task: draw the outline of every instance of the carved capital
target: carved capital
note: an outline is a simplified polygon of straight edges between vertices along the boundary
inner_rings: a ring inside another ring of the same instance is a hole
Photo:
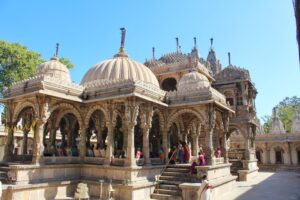
[[[141,123],[141,128],[146,129],[150,129],[152,125],[152,119],[154,111],[153,112],[153,107],[148,105],[144,107],[141,107],[140,115]]]
[[[136,125],[137,121],[137,117],[139,113],[139,104],[137,102],[133,101],[130,101],[125,103],[125,122],[128,128],[132,128]]]

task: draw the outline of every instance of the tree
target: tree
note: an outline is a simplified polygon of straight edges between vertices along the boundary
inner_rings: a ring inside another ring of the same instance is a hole
[[[36,66],[43,61],[41,55],[33,51],[28,50],[27,47],[21,45],[17,43],[9,43],[5,41],[0,41],[0,92],[2,96],[3,87],[10,87],[13,82],[28,78],[34,74],[36,70]]]
[[[296,113],[300,113],[300,98],[296,97],[298,96],[295,96],[291,97],[287,97],[272,109],[276,109],[277,113],[283,124],[285,129],[287,132],[291,132],[292,121]],[[270,116],[265,116],[263,117],[264,125],[264,129],[265,133],[269,133],[270,130],[272,125],[272,117]]]

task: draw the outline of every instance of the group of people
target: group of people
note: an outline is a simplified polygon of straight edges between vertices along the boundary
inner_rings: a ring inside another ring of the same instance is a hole
[[[179,142],[178,147],[174,146],[170,150],[168,154],[168,157],[170,161],[170,164],[175,164],[176,162],[181,163],[188,163],[190,159],[191,155],[189,154],[191,154],[189,146],[184,142],[180,141],[180,144]]]
[[[75,145],[70,148],[65,148],[66,145],[65,144],[55,145],[50,146],[50,148],[49,149],[46,143],[45,145],[44,152],[44,156],[79,156],[79,152],[77,146]]]

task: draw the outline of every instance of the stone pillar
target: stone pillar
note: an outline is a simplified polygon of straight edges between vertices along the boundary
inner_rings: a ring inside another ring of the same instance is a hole
[[[66,128],[67,138],[67,147],[70,149],[72,146],[72,129],[70,126],[67,130]]]
[[[107,139],[106,152],[105,165],[110,165],[112,160],[113,154],[113,132],[115,124],[116,123],[111,122],[107,122],[106,124],[107,128],[107,136],[106,141]]]
[[[3,161],[6,162],[12,161],[13,159],[14,143],[14,131],[16,124],[17,123],[13,123],[10,122],[6,123],[7,129],[8,136],[7,134],[7,140],[5,145]]]
[[[163,144],[163,148],[165,155],[165,163],[167,163],[169,159],[168,158],[168,149],[169,151],[168,146],[168,133],[167,129],[163,129],[165,130],[162,130],[162,134],[163,138],[162,137],[163,142],[162,140]]]
[[[270,148],[267,143],[265,144],[266,148],[266,164],[271,164],[270,155],[271,151],[270,153]]]
[[[150,127],[146,125],[146,126],[143,127],[143,154],[145,162],[145,165],[150,165],[151,163],[150,157],[149,142],[149,135]]]
[[[192,156],[197,156],[197,155],[199,151],[198,136],[196,133],[193,133],[192,136],[192,143],[193,141],[192,145],[193,143],[192,148]]]
[[[153,107],[149,105],[145,105],[147,106],[141,108],[140,118],[141,120],[141,127],[143,131],[143,150],[142,150],[145,162],[145,165],[150,165],[151,163],[150,157],[149,140],[149,132],[152,125],[153,109]]]
[[[139,111],[139,105],[134,101],[129,101],[131,102],[126,102],[125,107],[125,118],[126,122],[127,138],[127,158],[125,164],[126,166],[130,166],[131,167],[136,166],[135,154],[134,139],[134,128],[137,123],[137,118]]]
[[[225,163],[229,163],[228,152],[227,143],[227,139],[226,134],[225,132],[222,138],[222,156],[224,157],[224,161]]]
[[[81,125],[83,126],[79,128],[81,128],[80,131],[80,135],[79,150],[79,155],[82,160],[83,160],[86,155],[87,150],[86,147],[87,130],[87,129],[85,125]]]
[[[215,165],[215,159],[213,143],[213,134],[215,126],[216,115],[216,111],[214,110],[213,105],[210,105],[208,111],[208,126],[207,126],[205,139],[206,143],[205,143],[206,145],[204,149],[205,155],[206,153],[207,163],[209,165]]]
[[[44,150],[43,137],[43,129],[46,122],[45,120],[39,118],[36,120],[35,131],[34,131],[33,154],[32,163],[35,164],[41,164],[42,162],[43,154]]]
[[[27,155],[28,141],[28,136],[29,130],[24,130],[23,133],[23,145],[22,154]]]

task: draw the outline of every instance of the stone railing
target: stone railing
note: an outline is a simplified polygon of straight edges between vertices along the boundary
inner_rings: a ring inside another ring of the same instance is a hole
[[[70,157],[72,156],[64,157],[56,157],[52,156],[54,157],[43,157],[43,160],[45,164],[62,164],[75,163],[73,164],[77,163],[80,163],[80,157]]]
[[[125,162],[125,159],[123,158],[112,158],[111,165],[116,166],[124,166]]]
[[[215,158],[215,163],[216,165],[223,164],[224,164],[224,157],[217,157],[219,158]]]
[[[26,155],[28,154],[24,155],[26,154],[22,155],[13,155],[13,161],[22,162],[30,161],[31,163],[32,159],[32,155]]]
[[[161,160],[160,158],[150,158],[152,166],[153,165],[159,165],[164,164]]]
[[[103,165],[105,160],[105,158],[103,157],[85,157],[84,159],[84,163],[91,164]]]

